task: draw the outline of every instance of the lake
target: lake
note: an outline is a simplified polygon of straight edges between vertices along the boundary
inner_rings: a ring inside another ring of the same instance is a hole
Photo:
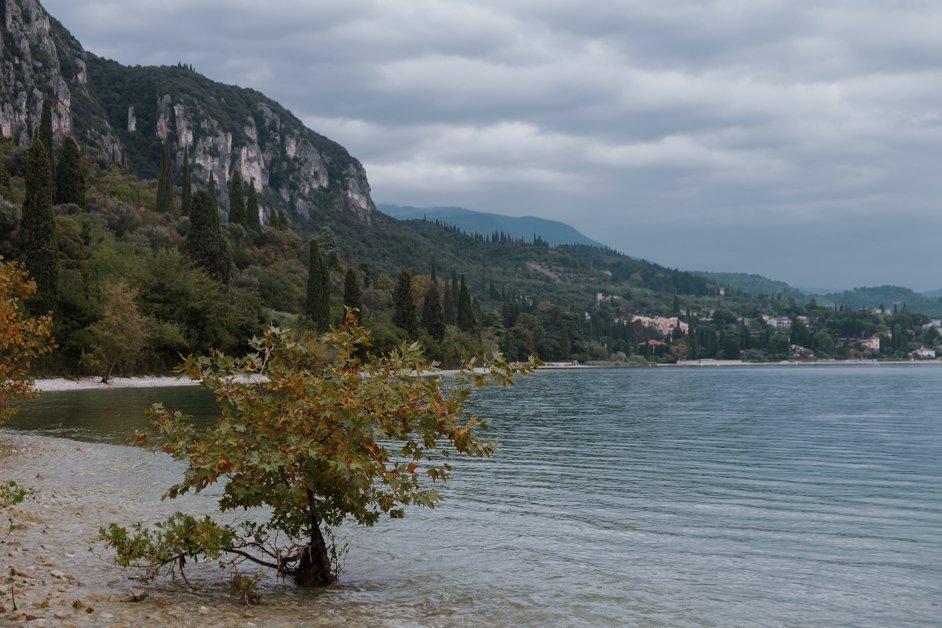
[[[942,595],[942,369],[916,366],[776,367],[661,369],[593,369],[537,372],[512,390],[483,391],[472,400],[473,411],[491,418],[493,436],[501,442],[495,459],[461,461],[438,509],[410,511],[405,520],[341,531],[351,548],[341,582],[284,618],[300,622],[320,605],[341,615],[349,608],[394,625],[840,625],[873,626],[939,625]],[[45,393],[5,427],[77,439],[119,452],[128,432],[143,425],[141,410],[158,399],[206,418],[212,414],[212,400],[196,388]],[[165,458],[152,466],[147,482],[172,482],[180,470]],[[299,593],[271,582],[265,594],[296,601]]]

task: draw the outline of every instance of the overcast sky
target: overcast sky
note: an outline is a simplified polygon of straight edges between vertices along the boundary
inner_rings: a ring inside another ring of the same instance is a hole
[[[43,0],[43,4],[92,52],[132,65],[188,63],[212,79],[258,89],[285,105],[313,129],[343,144],[365,164],[376,202],[422,206],[454,205],[482,211],[559,219],[628,254],[688,270],[755,272],[803,287],[837,288],[894,283],[922,290],[941,288],[942,186],[942,3],[937,0],[474,0],[280,0],[271,3],[258,0]]]

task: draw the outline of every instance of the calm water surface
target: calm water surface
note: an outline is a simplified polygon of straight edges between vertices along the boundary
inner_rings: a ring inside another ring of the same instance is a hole
[[[403,625],[748,625],[939,625],[942,613],[942,368],[879,366],[546,371],[535,374],[510,391],[487,391],[474,398],[474,410],[492,419],[492,435],[501,442],[495,459],[462,462],[445,491],[447,501],[435,511],[413,511],[406,520],[342,532],[351,548],[341,583],[318,596],[317,603],[370,609]],[[196,388],[170,390],[48,393],[25,409],[8,428],[31,429],[86,441],[123,442],[128,431],[141,425],[140,410],[158,399],[208,418],[213,402]],[[170,484],[179,471],[168,463],[154,467]]]

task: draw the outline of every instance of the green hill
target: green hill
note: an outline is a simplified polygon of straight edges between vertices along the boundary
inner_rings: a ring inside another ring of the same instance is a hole
[[[581,244],[600,247],[605,246],[587,237],[566,223],[530,216],[514,217],[491,213],[475,211],[458,207],[419,207],[382,204],[376,205],[380,211],[401,220],[423,219],[453,226],[468,233],[489,236],[496,233],[503,233],[515,238],[531,240],[536,236],[552,245],[569,244]]]
[[[904,309],[925,314],[929,316],[942,316],[942,297],[930,297],[905,287],[885,285],[877,287],[862,287],[840,293],[834,293],[815,297],[819,303],[837,305],[854,309],[873,308],[878,308],[882,307],[888,311]]]
[[[805,295],[799,290],[784,282],[770,279],[757,274],[694,271],[694,274],[703,277],[712,283],[732,291],[755,296],[761,296],[776,295],[780,298],[790,298],[801,299]]]

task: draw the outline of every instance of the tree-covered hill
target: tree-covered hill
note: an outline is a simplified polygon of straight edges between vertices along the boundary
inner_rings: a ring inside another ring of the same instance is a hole
[[[786,299],[789,298],[800,299],[804,297],[803,293],[798,289],[784,282],[770,279],[757,274],[696,271],[693,273],[700,276],[713,284],[723,287],[728,291],[756,296],[771,295]]]
[[[840,293],[829,294],[815,297],[819,303],[835,304],[854,309],[882,307],[887,310],[898,310],[904,308],[931,316],[942,316],[942,297],[931,297],[914,291],[908,288],[897,286],[886,285],[875,287],[862,287]]]
[[[476,211],[458,207],[419,207],[379,204],[378,209],[382,212],[401,220],[426,219],[453,226],[467,233],[489,236],[495,233],[504,233],[515,238],[531,239],[536,236],[552,245],[569,244],[583,244],[600,247],[605,246],[587,237],[569,225],[562,222],[530,216],[516,217]]]

